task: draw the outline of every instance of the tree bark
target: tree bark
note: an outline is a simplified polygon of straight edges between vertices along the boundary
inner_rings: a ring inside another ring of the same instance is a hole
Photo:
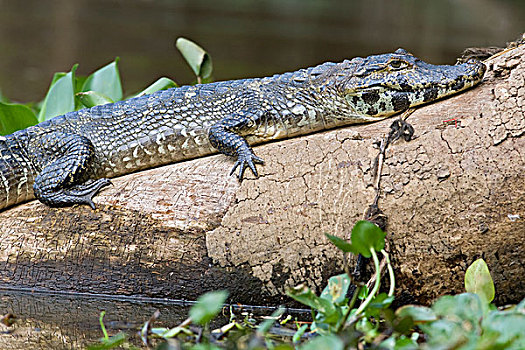
[[[114,185],[96,197],[98,209],[94,211],[85,206],[54,210],[34,201],[0,213],[0,287],[143,296],[192,300],[206,291],[226,288],[230,290],[231,301],[252,304],[277,304],[291,301],[284,295],[285,287],[304,282],[320,292],[329,276],[341,272],[341,254],[325,239],[324,232],[346,237],[375,197],[372,174],[373,160],[378,152],[375,143],[387,134],[393,119],[340,129],[256,147],[256,154],[266,160],[258,179],[249,176],[242,184],[227,176],[233,161],[220,155],[170,165],[114,179]],[[388,217],[388,240],[397,279],[397,295],[402,300],[426,303],[442,294],[462,292],[464,273],[469,264],[481,256],[487,261],[495,283],[498,303],[516,302],[524,297],[525,187],[525,49],[524,45],[487,60],[488,71],[482,85],[460,95],[420,108],[407,119],[415,128],[417,138],[409,142],[397,141],[389,147],[382,173],[380,207]],[[457,126],[445,120],[456,119]]]

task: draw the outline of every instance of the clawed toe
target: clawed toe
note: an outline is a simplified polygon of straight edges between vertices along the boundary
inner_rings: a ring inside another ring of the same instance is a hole
[[[248,154],[243,154],[239,155],[237,160],[235,164],[230,173],[230,175],[234,174],[235,170],[239,167],[239,172],[238,177],[239,181],[242,181],[246,167],[247,165],[253,173],[257,178],[259,176],[256,168],[255,163],[264,164],[264,160],[256,156],[252,153]]]
[[[106,178],[102,178],[86,184],[79,185],[70,189],[64,190],[65,195],[72,198],[71,202],[82,204],[86,204],[90,206],[94,210],[96,209],[95,205],[92,199],[102,188],[113,184],[110,180]]]

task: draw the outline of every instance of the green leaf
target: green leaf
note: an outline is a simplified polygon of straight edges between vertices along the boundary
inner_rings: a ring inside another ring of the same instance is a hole
[[[299,343],[302,337],[308,328],[308,326],[307,324],[303,324],[296,332],[293,336],[292,340],[294,344],[295,344]]]
[[[362,220],[357,222],[354,226],[352,230],[351,237],[352,246],[362,255],[367,258],[371,257],[370,249],[373,249],[379,252],[384,248],[385,242],[385,238],[386,234],[378,227],[369,221]]]
[[[368,317],[374,317],[378,318],[381,314],[382,311],[390,306],[394,299],[393,295],[389,297],[386,293],[378,293],[372,300],[365,310],[365,315]]]
[[[404,350],[415,350],[419,349],[417,342],[413,340],[402,335],[398,338],[397,339],[393,336],[385,340],[381,343],[380,344],[379,348],[383,349],[383,348],[387,349]]]
[[[50,86],[50,88],[60,79],[67,75],[69,73],[63,72],[58,72],[54,73]],[[73,68],[75,71],[78,66],[78,64],[75,64],[73,67]],[[76,80],[76,75],[75,78]]]
[[[207,323],[217,315],[221,311],[222,307],[228,296],[228,292],[224,290],[218,291],[209,292],[199,297],[196,304],[190,309],[189,313],[190,317],[195,323],[203,325]]]
[[[517,305],[516,306],[516,310],[521,312],[524,313],[525,313],[525,298]]]
[[[44,100],[37,119],[41,122],[52,118],[75,110],[74,84],[75,80],[75,72],[79,64],[74,65],[69,73],[55,73],[52,83]]]
[[[172,80],[168,78],[164,77],[162,77],[146,88],[142,91],[132,97],[137,97],[153,93],[159,91],[171,88],[178,87],[178,85]]]
[[[346,300],[346,296],[348,289],[350,285],[350,281],[349,277],[345,274],[339,274],[341,275],[334,276],[330,278],[327,285],[319,297],[328,300],[336,305],[340,305]]]
[[[408,317],[399,317],[395,318],[394,323],[393,321],[392,328],[393,328],[395,332],[402,334],[408,334],[412,332],[415,326],[414,322],[412,318],[407,316]]]
[[[177,39],[176,44],[177,49],[181,52],[182,55],[197,77],[200,77],[205,79],[210,77],[213,69],[211,57],[209,55],[205,50],[195,43],[185,38],[181,37]]]
[[[123,94],[118,65],[119,58],[117,57],[113,62],[99,69],[87,77],[82,87],[81,92],[93,91],[106,96],[113,101],[118,101],[122,100]]]
[[[308,306],[325,315],[325,317],[330,317],[336,313],[336,309],[333,303],[326,299],[316,296],[314,292],[304,284],[301,284],[297,286],[292,288],[288,288],[286,292],[287,295],[303,304]]]
[[[463,324],[469,323],[472,330],[479,330],[479,323],[484,313],[482,304],[477,294],[467,293],[463,293],[452,296],[444,296],[440,298],[432,305],[432,309],[438,317],[440,316],[446,319]]]
[[[359,254],[359,251],[352,246],[352,244],[343,239],[333,235],[327,234],[325,234],[328,239],[338,248],[342,251],[348,253]]]
[[[97,92],[93,91],[89,91],[85,92],[80,92],[75,95],[82,105],[88,108],[109,103],[113,103],[114,101],[109,98],[109,97]]]
[[[364,285],[360,288],[358,295],[358,299],[363,300],[365,300],[369,295],[370,290],[369,290],[368,286]]]
[[[433,310],[427,307],[411,305],[406,305],[399,308],[395,311],[396,316],[401,317],[399,318],[406,317],[411,317],[414,323],[418,324],[431,322],[437,320],[437,317]]]
[[[317,337],[310,341],[300,348],[302,350],[344,350],[344,344],[342,340],[338,337],[334,335],[328,335],[326,336],[321,336]]]
[[[369,305],[369,307],[371,307],[381,309],[388,308],[394,300],[394,296],[390,296],[390,297],[385,293],[381,293],[377,295],[376,295]]]
[[[427,347],[431,349],[457,349],[461,345],[467,343],[474,333],[470,334],[467,333],[460,323],[454,322],[447,320],[438,320],[430,323],[419,325],[419,327],[425,334],[427,338]],[[465,349],[472,349],[472,347],[465,347]]]
[[[35,114],[31,109],[26,106],[18,104],[0,103],[0,135],[7,135],[19,130],[20,130],[39,123]]]
[[[377,325],[373,324],[368,318],[364,317],[364,318],[359,319],[356,324],[356,330],[367,335],[372,335],[376,334],[377,329]]]
[[[90,350],[99,350],[112,349],[116,348],[127,340],[128,336],[126,333],[121,332],[117,333],[117,334],[106,339],[105,338],[101,339],[100,340],[100,344],[96,344],[88,346],[87,349]]]
[[[288,344],[278,344],[272,349],[275,350],[295,350],[295,349],[292,345]],[[267,346],[268,349],[271,349],[269,348],[271,347]]]
[[[497,345],[506,349],[525,349],[525,314],[517,312],[507,311],[502,312],[496,311],[491,313],[488,317],[483,319],[482,324],[483,333],[493,334],[498,335],[493,338],[492,348],[496,348]]]
[[[468,293],[474,293],[479,296],[483,303],[488,304],[494,299],[495,295],[495,291],[494,284],[489,271],[488,267],[486,263],[483,259],[478,259],[471,264],[468,268],[465,274],[465,288]]]
[[[257,329],[257,333],[261,335],[265,335],[270,329],[277,319],[281,316],[282,316],[286,309],[281,307],[280,307],[272,313],[272,315],[258,326]]]
[[[83,86],[88,77],[86,76],[80,76],[76,75],[75,78],[75,94],[81,92]]]

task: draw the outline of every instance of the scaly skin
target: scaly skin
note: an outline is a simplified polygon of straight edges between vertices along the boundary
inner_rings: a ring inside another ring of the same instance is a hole
[[[257,175],[255,164],[263,160],[255,156],[250,145],[314,132],[340,126],[379,120],[408,109],[464,90],[480,82],[485,70],[483,63],[475,61],[453,66],[439,66],[427,64],[400,48],[395,53],[356,58],[338,63],[325,63],[318,66],[264,78],[229,81],[170,89],[141,97],[73,112],[67,114],[0,138],[0,210],[35,197],[49,206],[66,206],[78,203],[94,206],[92,198],[98,191],[109,183],[109,178],[152,167],[220,152],[237,158],[232,174],[238,167],[240,180],[247,166]]]

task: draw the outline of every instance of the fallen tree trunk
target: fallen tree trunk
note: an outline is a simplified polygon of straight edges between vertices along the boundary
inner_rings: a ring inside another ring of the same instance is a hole
[[[350,127],[257,147],[255,153],[266,160],[258,179],[248,178],[240,185],[235,178],[226,176],[232,165],[231,160],[219,155],[153,169],[115,179],[114,185],[95,198],[98,208],[95,212],[86,206],[61,209],[50,209],[34,201],[0,213],[0,287],[134,295],[192,300],[205,291],[226,288],[230,290],[231,301],[254,304],[275,304],[290,301],[284,295],[284,287],[304,282],[320,291],[329,276],[341,272],[341,254],[325,239],[324,232],[346,237],[374,198],[372,163],[377,151],[373,144],[387,133],[392,119],[376,123]],[[525,186],[525,116],[525,49],[523,45],[487,61],[489,68],[482,86],[457,96],[419,109],[407,119],[415,128],[417,138],[411,142],[397,141],[389,147],[383,171],[380,207],[389,218],[388,238],[398,285],[398,295],[424,303],[441,294],[463,291],[463,277],[467,266],[481,256],[487,261],[496,285],[498,303],[516,302],[524,296]],[[458,125],[443,122],[451,119],[457,120]]]

